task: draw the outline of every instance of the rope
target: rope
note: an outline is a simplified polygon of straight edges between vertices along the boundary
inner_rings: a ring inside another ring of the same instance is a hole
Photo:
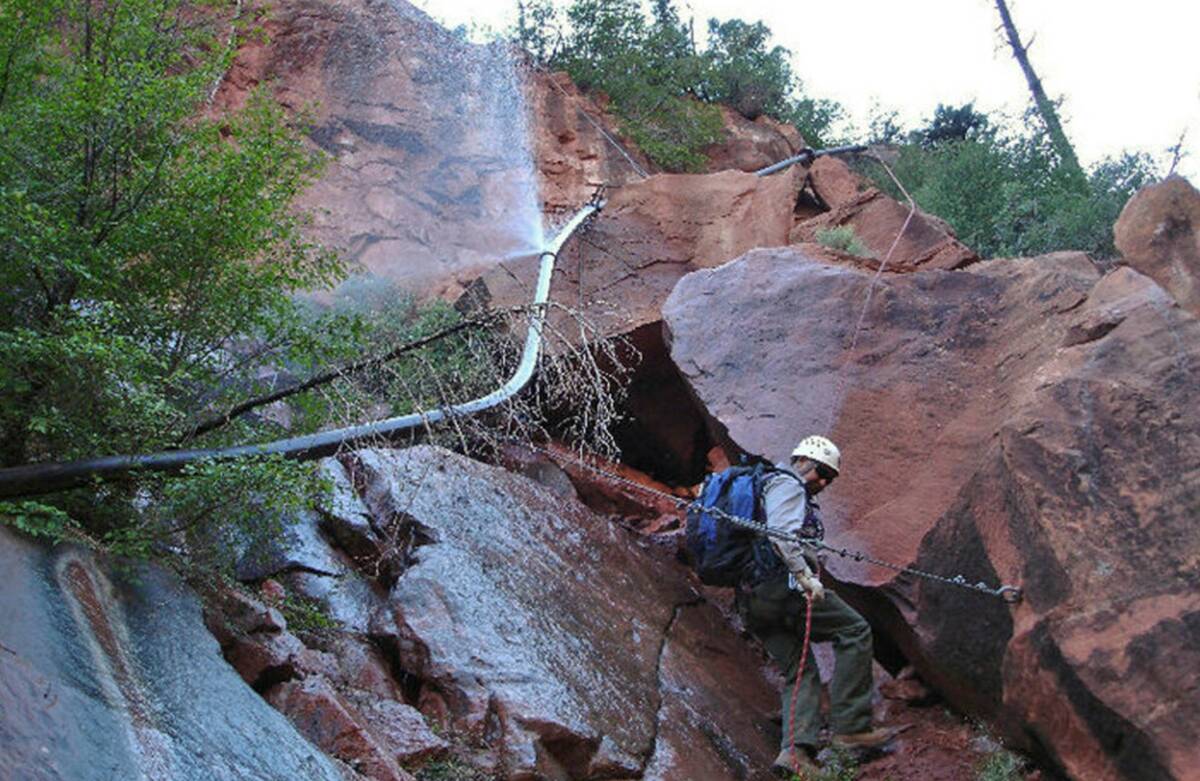
[[[872,152],[868,155],[875,159],[885,170],[907,200],[909,207],[909,213],[897,234],[884,258],[872,278],[865,300],[855,327],[849,348],[851,351],[855,347],[877,283],[914,216],[916,209],[915,201],[903,186],[892,170],[880,156]]]
[[[607,471],[576,456],[550,451],[531,442],[509,439],[514,443],[531,449],[556,461],[567,460],[591,472],[618,484],[624,485],[671,502],[679,510],[701,509],[726,521],[765,537],[797,543],[819,552],[824,551],[848,560],[867,563],[896,572],[997,597],[1011,604],[1021,601],[1023,591],[1018,587],[1006,584],[994,587],[983,581],[971,583],[962,574],[946,576],[909,566],[901,565],[874,557],[864,552],[844,547],[834,547],[819,539],[796,536],[744,517],[732,515],[717,508],[705,507],[696,499],[690,501]]]
[[[789,710],[789,746],[792,752],[793,770],[797,776],[807,781],[805,772],[800,763],[799,756],[796,752],[796,712],[798,701],[798,694],[809,652],[811,633],[813,606],[813,599],[811,594],[806,594],[805,629],[801,653],[796,674],[793,683],[793,688]],[[820,581],[821,568],[818,561],[815,576]]]
[[[868,156],[877,161],[885,170],[907,200],[909,211],[901,227],[880,264],[871,278],[848,345],[845,346],[844,357],[838,369],[837,382],[834,389],[834,397],[839,407],[845,398],[847,384],[846,365],[850,359],[849,352],[855,349],[877,286],[900,241],[911,223],[917,207],[914,200],[900,182],[886,162],[877,154],[869,151]],[[824,430],[832,430],[833,421],[838,410],[833,403],[826,406],[830,417],[825,421]]]

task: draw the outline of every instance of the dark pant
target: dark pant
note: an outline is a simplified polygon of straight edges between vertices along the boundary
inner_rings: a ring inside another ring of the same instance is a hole
[[[816,748],[819,728],[819,677],[811,646],[801,680],[795,680],[804,640],[805,624],[805,599],[802,593],[789,589],[785,577],[769,580],[740,595],[738,607],[746,626],[760,641],[783,672],[786,682],[782,693],[783,731],[782,745],[786,748],[793,744]],[[871,730],[872,642],[870,627],[860,615],[832,591],[826,591],[824,598],[815,602],[813,607],[810,642],[833,642],[836,664],[831,686],[831,727],[836,734],[850,734]],[[793,734],[791,720],[792,694],[796,696],[796,726]]]

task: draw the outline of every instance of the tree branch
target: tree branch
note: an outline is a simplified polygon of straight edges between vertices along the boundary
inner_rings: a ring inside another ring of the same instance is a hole
[[[468,329],[491,324],[506,314],[523,310],[523,306],[508,310],[487,312],[478,317],[462,321],[395,348],[384,354],[357,361],[312,377],[302,382],[242,402],[231,407],[224,412],[198,423],[180,438],[179,445],[225,425],[252,410],[396,359],[420,348]]]

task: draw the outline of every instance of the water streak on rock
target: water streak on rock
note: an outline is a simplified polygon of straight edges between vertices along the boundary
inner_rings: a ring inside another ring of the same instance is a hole
[[[111,595],[112,587],[103,576],[81,558],[71,553],[58,562],[56,577],[92,657],[96,679],[109,706],[115,711],[126,715],[130,750],[140,759],[139,766],[146,781],[174,778],[174,765],[168,737],[155,726],[154,707],[147,697],[136,666],[127,651],[129,640],[118,605]]]

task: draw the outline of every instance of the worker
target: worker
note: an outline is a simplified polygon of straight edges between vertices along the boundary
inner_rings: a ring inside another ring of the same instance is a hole
[[[819,538],[824,535],[815,498],[839,476],[841,454],[833,442],[822,436],[808,436],[794,448],[789,463],[779,464],[764,483],[762,497],[768,527],[787,534],[771,536],[770,561],[759,568],[755,581],[738,588],[737,607],[747,628],[757,637],[782,672],[785,682],[782,694],[782,748],[772,767],[779,773],[815,773],[820,724],[818,671],[810,647],[799,681],[796,675],[805,641],[806,601],[812,604],[810,641],[832,643],[836,664],[831,686],[832,745],[861,752],[884,749],[896,733],[891,730],[872,727],[872,633],[867,621],[836,594],[825,589],[818,576],[819,566],[812,547],[793,540],[797,537]]]

